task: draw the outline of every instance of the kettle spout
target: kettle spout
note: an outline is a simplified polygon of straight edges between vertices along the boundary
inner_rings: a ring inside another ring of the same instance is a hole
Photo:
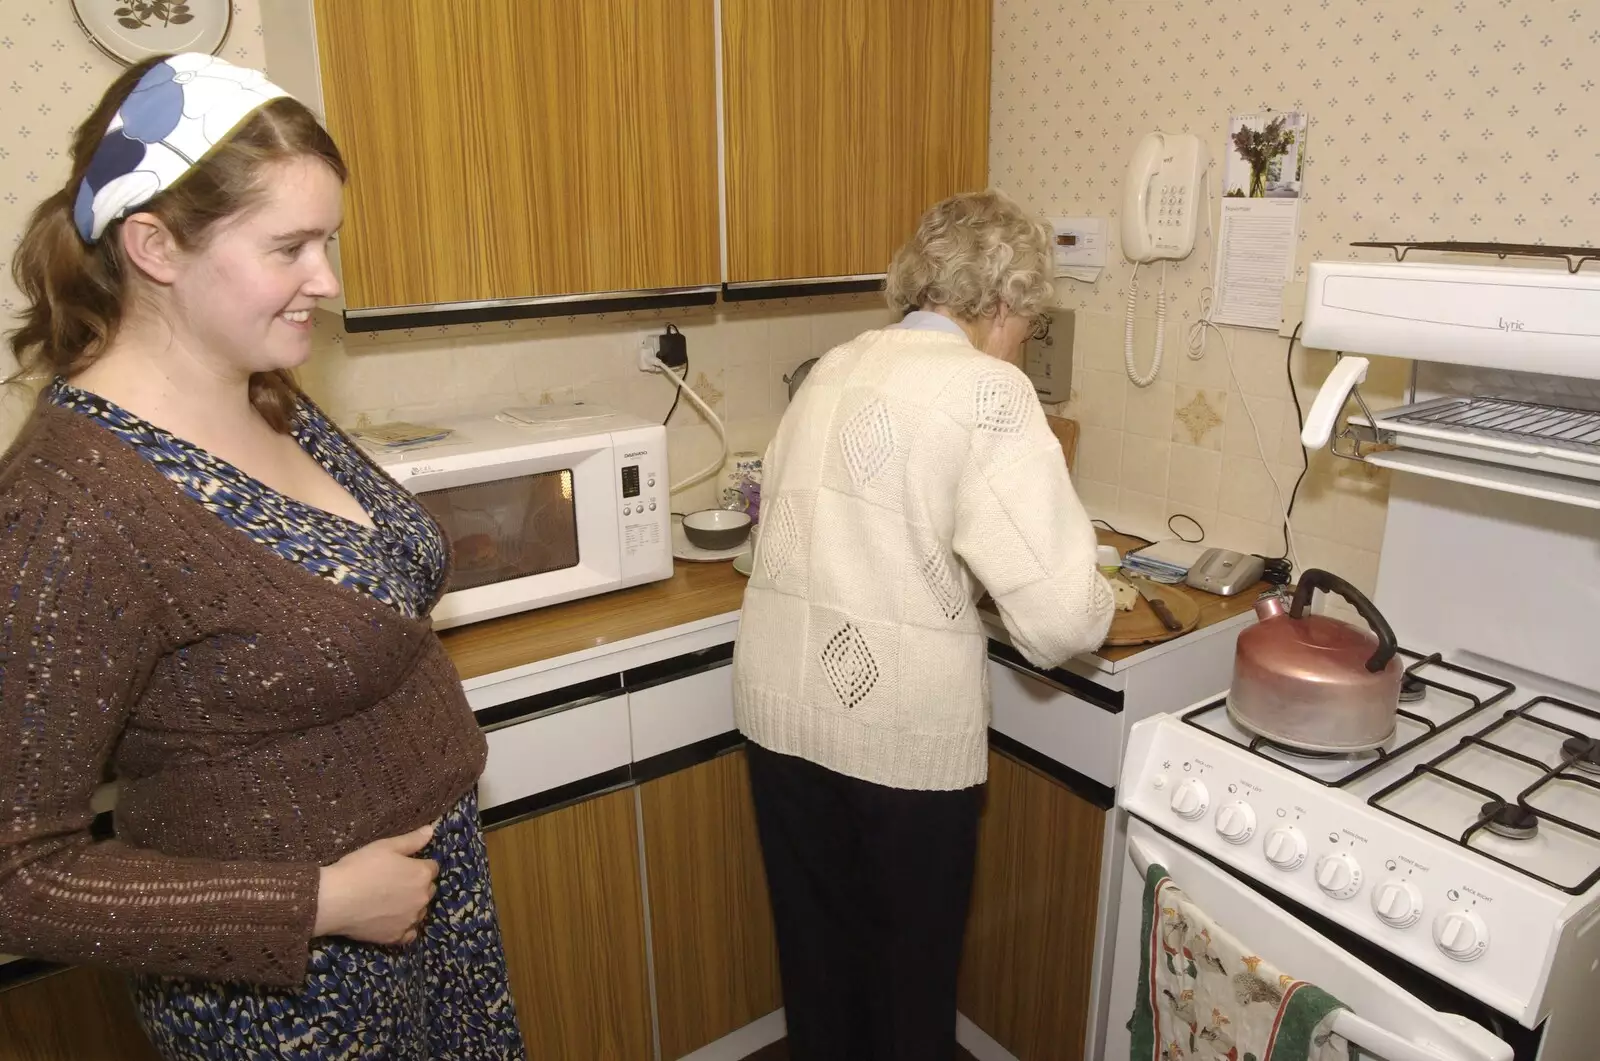
[[[1278,586],[1261,594],[1254,603],[1254,609],[1260,621],[1265,621],[1287,614],[1291,602],[1288,594],[1284,587]]]

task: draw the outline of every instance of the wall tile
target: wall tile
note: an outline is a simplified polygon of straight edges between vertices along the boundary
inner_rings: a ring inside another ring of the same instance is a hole
[[[1187,445],[1175,444],[1171,450],[1168,485],[1165,494],[1169,501],[1182,506],[1194,516],[1193,508],[1213,510],[1218,507],[1223,458],[1219,452]]]
[[[1118,482],[1121,470],[1123,433],[1112,429],[1089,425],[1081,427],[1075,462],[1077,476],[1082,478],[1113,485]]]
[[[1175,403],[1175,387],[1172,383],[1158,382],[1146,388],[1132,388],[1127,391],[1124,428],[1129,434],[1158,439],[1172,439]]]
[[[1166,494],[1172,445],[1167,439],[1154,439],[1128,434],[1123,439],[1123,457],[1119,482],[1122,487],[1161,498]]]
[[[1118,488],[1112,484],[1077,478],[1074,483],[1075,488],[1081,501],[1091,518],[1109,518],[1118,511]]]
[[[1125,377],[1120,374],[1092,369],[1085,369],[1076,373],[1073,386],[1074,398],[1067,406],[1067,412],[1086,426],[1094,426],[1122,430],[1125,424],[1127,399],[1132,388],[1124,385]]]
[[[1175,414],[1170,427],[1170,437],[1176,442],[1216,451],[1222,451],[1225,431],[1228,396],[1224,391],[1198,389],[1181,385],[1176,391]]]
[[[1220,481],[1219,507],[1223,514],[1260,523],[1271,523],[1277,516],[1277,505],[1272,478],[1265,464],[1258,460],[1230,457],[1225,462]]]

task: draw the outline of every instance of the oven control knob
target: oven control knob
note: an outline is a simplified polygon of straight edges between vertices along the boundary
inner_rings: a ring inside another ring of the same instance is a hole
[[[1437,945],[1446,955],[1458,961],[1472,961],[1480,956],[1488,949],[1489,941],[1488,930],[1479,916],[1471,910],[1455,909],[1442,914],[1434,921],[1434,938]]]
[[[1197,778],[1191,778],[1180,785],[1173,794],[1171,801],[1171,809],[1181,818],[1192,821],[1197,820],[1204,816],[1209,807],[1209,793],[1204,783]]]
[[[1216,817],[1216,830],[1223,839],[1233,844],[1242,844],[1248,842],[1256,832],[1256,817],[1252,808],[1241,800],[1223,805],[1219,810]]]
[[[1265,839],[1265,853],[1268,861],[1279,870],[1290,871],[1297,869],[1304,863],[1307,855],[1307,845],[1304,835],[1295,826],[1278,826],[1269,831]]]
[[[1410,882],[1390,880],[1375,888],[1372,901],[1374,912],[1381,921],[1394,928],[1407,928],[1420,920],[1424,903],[1419,892]]]
[[[1344,851],[1326,855],[1319,859],[1316,868],[1316,879],[1320,888],[1333,899],[1350,899],[1359,892],[1363,881],[1362,870],[1354,857]]]

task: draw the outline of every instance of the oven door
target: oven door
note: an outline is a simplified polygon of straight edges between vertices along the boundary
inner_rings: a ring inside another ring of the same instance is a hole
[[[568,444],[546,446],[521,459],[410,475],[401,483],[419,498],[451,543],[454,562],[447,592],[431,616],[440,629],[617,588],[623,578],[616,511],[620,490],[610,437],[601,434],[580,448]]]
[[[1413,992],[1414,983],[1397,983],[1386,974],[1410,969],[1377,968],[1321,933],[1295,913],[1252,888],[1217,863],[1132,816],[1128,822],[1128,854],[1134,872],[1125,872],[1118,926],[1106,1061],[1119,1061],[1130,1056],[1129,1034],[1124,1026],[1134,1008],[1143,940],[1141,928],[1144,870],[1152,862],[1160,864],[1197,905],[1276,966],[1331,993],[1351,1009],[1335,1018],[1334,1028],[1357,1048],[1352,1056],[1371,1061],[1520,1061],[1525,1054],[1479,1022],[1442,1008],[1452,1002],[1432,997],[1426,1003]],[[1471,1000],[1461,997],[1461,1012],[1475,1013]]]

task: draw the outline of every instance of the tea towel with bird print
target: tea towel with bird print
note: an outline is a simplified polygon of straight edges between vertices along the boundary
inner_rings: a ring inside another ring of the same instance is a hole
[[[1132,1034],[1131,1061],[1353,1061],[1356,1055],[1346,1040],[1328,1031],[1333,1016],[1345,1006],[1323,990],[1282,973],[1249,950],[1202,911],[1174,884],[1163,867],[1152,864],[1147,873],[1143,902],[1140,990],[1129,1027]]]

